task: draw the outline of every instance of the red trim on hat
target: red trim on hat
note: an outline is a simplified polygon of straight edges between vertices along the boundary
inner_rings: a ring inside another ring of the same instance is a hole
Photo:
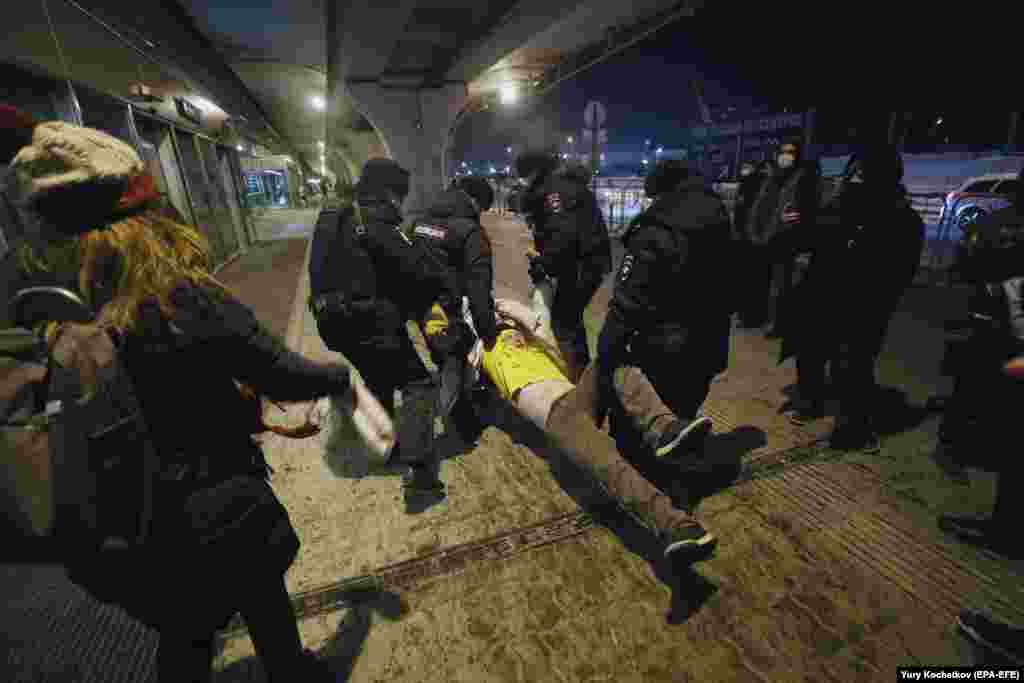
[[[136,207],[146,202],[159,199],[160,194],[156,187],[155,181],[152,175],[148,173],[144,173],[129,178],[127,186],[118,203],[117,208],[120,210],[128,210]]]
[[[33,117],[10,105],[4,104],[0,104],[0,129],[21,129],[28,133],[39,123]]]

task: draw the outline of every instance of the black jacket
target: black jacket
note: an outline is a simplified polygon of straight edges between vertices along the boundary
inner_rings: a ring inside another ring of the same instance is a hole
[[[534,228],[534,237],[539,256],[538,261],[547,273],[559,279],[559,285],[573,283],[582,290],[596,290],[603,276],[611,270],[611,247],[606,225],[593,193],[582,180],[576,167],[568,166],[556,170],[527,190],[523,197],[523,205]]]
[[[756,245],[776,244],[793,240],[799,232],[813,228],[820,204],[820,170],[816,162],[803,162],[791,171],[777,171],[761,184],[756,198],[750,207],[746,219],[746,234],[749,241]],[[788,208],[794,208],[802,214],[799,223],[786,225],[782,219],[782,214]]]
[[[835,196],[821,210],[814,230],[807,233],[808,245],[813,253],[808,272],[796,291],[789,319],[783,322],[783,338],[782,358],[812,346],[822,350],[856,338],[860,331],[870,332],[888,320],[906,289],[911,285],[919,267],[925,236],[924,222],[910,205],[901,186],[875,192],[853,184],[839,187]]]
[[[756,172],[740,180],[733,215],[733,236],[735,240],[748,243],[749,239],[746,228],[751,208],[758,196],[765,178]]]
[[[698,176],[680,190],[660,197],[636,221],[624,237],[626,254],[616,277],[607,319],[599,340],[599,354],[605,361],[616,365],[632,335],[644,343],[688,349],[701,356],[693,361],[714,373],[724,369],[728,355],[728,341],[734,294],[731,272],[735,265],[732,255],[731,225],[728,213],[721,199],[704,187],[703,180]]]
[[[441,301],[449,313],[458,304],[458,286],[453,274],[423,246],[406,237],[401,231],[402,215],[389,201],[365,199],[340,211],[322,210],[314,235],[310,261],[310,284],[312,296],[338,291],[353,299],[386,299],[397,305],[403,316],[410,320],[421,320],[434,302]]]
[[[451,189],[442,193],[427,210],[426,215],[413,229],[413,240],[425,246],[456,275],[460,293],[468,298],[471,313],[477,332],[482,339],[491,340],[496,337],[496,323],[493,293],[493,265],[491,244],[479,220],[479,212],[470,197],[463,190]]]
[[[141,329],[126,336],[123,349],[125,365],[131,375],[145,415],[162,455],[184,459],[202,453],[213,453],[216,461],[231,469],[231,459],[251,455],[252,409],[235,387],[235,379],[276,401],[304,401],[327,395],[343,394],[349,387],[350,371],[345,365],[314,362],[293,351],[258,322],[251,309],[229,295],[192,285],[181,285],[170,294],[176,312],[170,320],[164,317],[155,304],[141,306]]]

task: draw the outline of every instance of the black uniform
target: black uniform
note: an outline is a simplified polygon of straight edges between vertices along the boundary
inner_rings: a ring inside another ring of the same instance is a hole
[[[594,195],[574,167],[561,167],[536,183],[524,197],[525,208],[534,229],[534,237],[539,256],[532,265],[534,272],[543,272],[557,280],[552,313],[552,324],[561,344],[574,358],[574,363],[580,370],[590,362],[582,313],[611,267],[611,246],[606,226]]]
[[[969,336],[958,343],[948,345],[944,370],[954,376],[954,393],[946,407],[939,431],[940,446],[959,467],[973,467],[998,473],[995,504],[989,520],[966,519],[946,516],[940,519],[940,528],[1013,557],[1019,554],[1019,525],[1024,513],[1024,499],[1020,494],[1021,471],[1014,457],[1007,454],[1005,445],[1019,440],[1018,420],[1024,387],[1020,381],[1007,378],[1001,368],[1010,359],[1024,354],[1024,193],[1022,189],[1013,205],[978,219],[965,258],[964,271],[975,290],[969,302]]]
[[[837,425],[847,436],[833,435],[834,445],[845,441],[863,443],[875,438],[870,419],[875,386],[874,365],[884,343],[888,325],[900,299],[917,272],[924,243],[924,222],[910,205],[900,181],[902,177],[902,162],[896,149],[881,147],[860,152],[865,164],[865,182],[843,181],[833,199],[821,210],[815,229],[803,235],[814,251],[808,273],[793,297],[795,314],[785,329],[782,359],[795,352],[797,359],[799,394],[813,415],[820,413],[824,389],[826,363],[831,359],[842,411]]]
[[[603,377],[626,362],[640,366],[666,405],[679,417],[692,420],[705,399],[713,377],[727,366],[733,289],[730,272],[735,268],[728,211],[719,197],[705,188],[701,176],[691,177],[681,189],[661,195],[634,223],[623,239],[627,251],[616,278],[609,313],[599,339],[598,352]]]
[[[429,207],[425,217],[413,227],[413,239],[424,245],[456,275],[460,294],[467,296],[474,325],[479,336],[489,344],[496,338],[495,306],[493,295],[493,262],[490,242],[480,223],[479,213],[470,196],[460,189],[451,189],[441,194]]]
[[[316,317],[319,332],[327,347],[343,354],[358,369],[368,387],[392,414],[394,389],[404,388],[402,416],[398,419],[398,441],[402,460],[433,463],[433,418],[437,405],[437,386],[409,338],[405,322],[422,320],[433,303],[440,301],[451,316],[457,309],[458,292],[453,276],[421,245],[416,244],[399,230],[403,218],[393,203],[364,196],[358,203],[341,211],[322,210],[315,229],[310,264],[311,307]]]

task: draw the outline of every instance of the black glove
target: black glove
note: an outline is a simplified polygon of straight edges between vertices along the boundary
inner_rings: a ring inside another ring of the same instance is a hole
[[[529,273],[531,280],[534,284],[538,284],[549,278],[549,276],[538,257],[531,257],[529,265]]]
[[[450,323],[444,333],[433,337],[430,342],[431,349],[441,357],[447,357],[453,355],[467,355],[477,340],[469,325],[461,321]]]

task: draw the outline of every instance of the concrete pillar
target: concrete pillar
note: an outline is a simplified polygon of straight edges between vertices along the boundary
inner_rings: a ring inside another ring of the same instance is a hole
[[[384,142],[388,156],[411,172],[412,178],[410,193],[403,208],[407,217],[416,217],[425,209],[427,204],[445,185],[446,156],[453,127],[468,98],[468,90],[465,83],[454,83],[435,88],[410,89],[385,87],[374,83],[348,84],[348,89],[358,110],[374,125]]]

